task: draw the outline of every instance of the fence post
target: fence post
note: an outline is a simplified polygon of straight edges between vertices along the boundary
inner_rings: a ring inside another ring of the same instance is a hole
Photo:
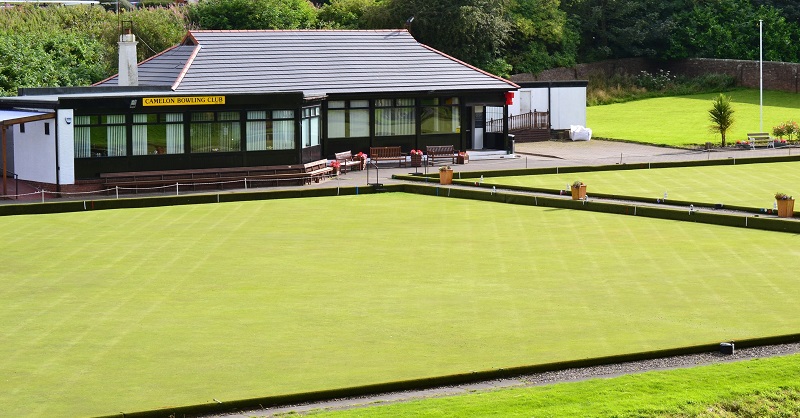
[[[176,182],[176,196],[179,195],[179,184],[180,183]]]
[[[116,187],[115,185],[116,199],[119,199],[119,186],[117,185]]]
[[[248,187],[247,186],[247,178],[244,178],[244,187],[246,191]]]
[[[43,188],[41,191],[41,200],[43,204],[45,201],[45,192]]]

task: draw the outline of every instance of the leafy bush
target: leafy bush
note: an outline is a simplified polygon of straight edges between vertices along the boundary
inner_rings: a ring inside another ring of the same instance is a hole
[[[601,74],[596,74],[590,77],[587,92],[587,105],[591,106],[624,102],[647,98],[666,96],[688,95],[702,93],[727,91],[735,88],[735,78],[722,74],[708,74],[693,78],[672,75],[669,71],[660,70],[654,73],[642,72],[634,76],[623,74],[608,76]]]

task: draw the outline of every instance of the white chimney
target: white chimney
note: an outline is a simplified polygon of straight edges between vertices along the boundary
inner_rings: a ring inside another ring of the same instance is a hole
[[[125,34],[120,35],[119,47],[118,82],[118,86],[138,86],[138,73],[136,48],[137,42],[134,35],[127,29]]]

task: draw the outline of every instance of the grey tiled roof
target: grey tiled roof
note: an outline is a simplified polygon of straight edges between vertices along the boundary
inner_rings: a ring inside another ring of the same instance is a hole
[[[186,45],[178,45],[174,47],[164,51],[160,54],[138,64],[139,84],[145,86],[172,86],[175,82],[194,50],[194,46]],[[117,75],[96,84],[98,86],[117,86]]]
[[[140,65],[140,84],[164,85],[171,74],[173,83],[180,76],[174,71],[180,59],[187,59],[185,74],[178,82],[176,92],[193,93],[220,92],[247,92],[251,93],[301,91],[308,95],[343,93],[453,91],[466,90],[515,90],[517,85],[481,71],[419,43],[406,30],[299,30],[267,31],[190,31],[182,45],[170,54],[163,54]],[[160,70],[159,77],[145,78],[142,69],[148,65],[148,75]],[[199,46],[195,59],[190,59],[190,50]]]

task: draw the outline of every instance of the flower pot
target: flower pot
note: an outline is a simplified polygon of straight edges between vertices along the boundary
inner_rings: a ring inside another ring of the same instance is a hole
[[[447,170],[440,170],[439,172],[440,184],[445,185],[453,184],[452,183],[453,175],[453,171],[454,170],[451,169]]]
[[[778,217],[789,218],[793,217],[794,209],[794,199],[780,199],[775,202],[777,202],[778,210]]]
[[[585,199],[586,193],[586,185],[582,185],[579,187],[571,187],[571,192],[573,201],[574,200],[580,200]]]
[[[422,154],[411,154],[411,167],[421,167],[422,165]]]

